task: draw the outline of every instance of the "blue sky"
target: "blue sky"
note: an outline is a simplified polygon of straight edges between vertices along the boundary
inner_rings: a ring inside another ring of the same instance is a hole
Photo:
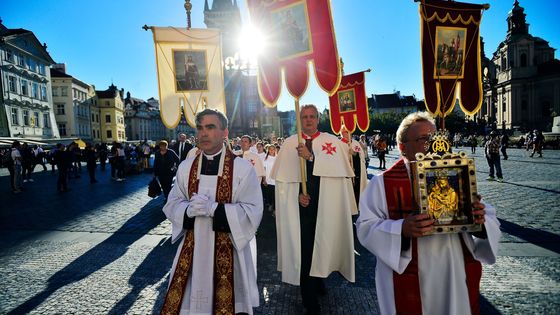
[[[56,62],[66,63],[69,74],[100,89],[105,89],[112,83],[139,98],[158,97],[154,46],[151,32],[140,29],[144,25],[185,27],[187,22],[182,0],[106,0],[86,1],[64,0],[30,0],[24,1],[8,0],[1,3],[0,17],[7,28],[23,28],[33,31],[40,41],[47,43],[49,52]],[[339,53],[344,60],[346,74],[370,68],[374,69],[366,77],[366,95],[389,93],[398,90],[407,95],[414,94],[419,98],[423,98],[421,71],[418,3],[408,0],[331,0],[331,4]],[[560,8],[560,0],[521,0],[520,5],[524,7],[531,34],[545,39],[556,49],[560,48],[560,20],[557,16]],[[506,18],[515,0],[488,1],[492,7],[484,13],[481,34],[484,38],[486,55],[490,57],[501,41],[505,39],[507,28]],[[328,107],[328,96],[317,86],[311,74],[311,83],[300,103],[313,103],[322,108]],[[204,0],[192,0],[193,7],[192,27],[205,28],[203,18]],[[293,103],[284,86],[283,93],[278,105],[280,110],[293,110]],[[238,0],[243,19],[247,20],[246,4],[244,0]],[[475,3],[486,3],[476,0]]]

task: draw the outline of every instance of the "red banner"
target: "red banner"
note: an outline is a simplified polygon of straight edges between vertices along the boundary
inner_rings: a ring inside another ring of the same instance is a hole
[[[445,116],[453,110],[457,96],[462,109],[467,115],[472,115],[480,109],[483,98],[481,75],[480,48],[480,36],[479,31],[484,5],[471,4],[452,1],[430,0],[423,0],[419,7],[421,22],[421,38],[423,73],[425,100],[427,110],[436,115]],[[456,95],[456,89],[460,89],[460,95]]]
[[[259,74],[258,79],[259,93],[263,102],[268,106],[275,106],[281,91],[281,72],[283,68],[288,91],[295,98],[300,98],[306,90],[309,78],[308,63],[313,60],[316,79],[320,87],[330,95],[337,89],[341,78],[339,61],[330,9],[330,0],[248,0],[248,5],[253,25],[262,31],[267,40],[267,51],[259,57]]]
[[[367,102],[367,98],[365,92],[365,77],[364,72],[360,72],[344,76],[336,93],[329,97],[330,108],[329,112],[330,116],[331,128],[335,134],[339,134],[343,124],[350,133],[355,132],[356,126],[364,133],[369,127],[369,114]]]

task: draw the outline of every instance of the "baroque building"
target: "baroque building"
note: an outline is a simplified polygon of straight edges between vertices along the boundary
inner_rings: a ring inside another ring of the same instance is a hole
[[[100,117],[100,121],[101,141],[107,143],[116,141],[119,142],[126,141],[124,117],[124,104],[123,97],[124,89],[118,90],[115,85],[111,84],[107,90],[97,90],[95,91],[97,98],[97,105],[99,109]]]
[[[66,73],[66,66],[63,64],[57,64],[50,69],[52,84],[52,96],[55,115],[60,137],[75,137],[90,141],[100,139],[99,128],[93,129],[92,125],[99,116],[98,109],[92,110],[95,97],[95,90],[93,86],[89,85]]]
[[[560,61],[555,58],[555,49],[549,46],[548,42],[542,38],[531,35],[524,10],[516,0],[506,20],[508,27],[506,38],[498,46],[491,59],[483,57],[484,79],[484,100],[482,108],[477,114],[477,118],[485,121],[492,128],[528,130],[532,129],[551,130],[553,116],[560,114]]]
[[[46,44],[41,44],[33,32],[23,29],[10,29],[3,25],[0,19],[0,136],[4,137],[19,138],[44,139],[60,138],[56,123],[51,95],[51,79],[48,67],[55,63],[47,51]]]
[[[160,117],[159,102],[152,98],[147,101],[132,97],[128,91],[124,101],[125,107],[124,117],[125,121],[125,130],[127,140],[132,141],[137,140],[141,141],[146,140],[150,140],[157,141],[168,137],[168,133]]]

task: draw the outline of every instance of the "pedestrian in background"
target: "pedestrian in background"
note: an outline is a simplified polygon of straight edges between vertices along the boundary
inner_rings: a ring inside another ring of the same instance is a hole
[[[98,182],[95,177],[96,164],[97,160],[97,153],[95,147],[89,143],[86,145],[85,152],[85,156],[87,167],[88,172],[90,180],[90,183],[96,183]]]
[[[531,157],[533,157],[535,153],[538,153],[540,158],[542,158],[542,148],[544,144],[544,137],[541,131],[536,129],[535,129],[533,133],[533,141],[532,139],[533,150],[530,156]]]
[[[387,144],[385,138],[382,136],[377,140],[376,145],[377,156],[379,160],[379,169],[381,170],[385,170],[386,168],[386,163],[385,156],[387,149]]]
[[[11,158],[13,162],[13,187],[13,192],[17,194],[21,192],[23,187],[22,172],[22,157],[19,150],[20,148],[20,142],[16,140],[12,143],[11,150]]]
[[[167,199],[172,187],[172,182],[177,170],[180,160],[177,154],[173,150],[168,148],[168,142],[165,140],[161,140],[159,143],[159,150],[155,152],[155,155],[153,171],[153,176],[158,178],[164,195],[165,200],[167,203]]]
[[[489,167],[489,176],[487,180],[491,181],[495,180],[494,175],[494,170],[496,170],[496,175],[498,179],[498,183],[503,181],[503,176],[501,167],[500,156],[500,137],[496,131],[492,131],[486,141],[485,146],[485,153],[486,157]]]
[[[503,134],[501,137],[501,151],[503,158],[503,160],[507,160],[508,159],[507,150],[506,152],[508,145],[509,141],[509,137],[505,131],[504,129]]]
[[[58,169],[57,191],[61,192],[65,192],[69,191],[67,183],[68,179],[68,171],[71,166],[72,160],[70,155],[71,153],[67,151],[65,146],[60,143],[56,144],[57,149],[54,155],[54,161]]]

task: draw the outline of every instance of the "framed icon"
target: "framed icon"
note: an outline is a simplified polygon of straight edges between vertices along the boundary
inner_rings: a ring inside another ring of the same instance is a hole
[[[348,90],[338,91],[337,94],[338,100],[339,110],[341,113],[346,112],[351,112],[356,110],[356,99],[354,91],[354,89],[350,89]]]
[[[277,51],[279,59],[283,59],[306,55],[313,52],[311,44],[311,37],[306,1],[300,1],[293,4],[271,12],[271,19],[273,23],[276,37]]]
[[[482,226],[474,223],[474,218],[472,212],[472,205],[478,199],[475,166],[473,158],[468,158],[464,152],[457,153],[449,153],[443,156],[416,154],[417,160],[411,163],[413,190],[413,195],[421,213],[427,213],[435,222],[432,234],[469,232],[481,231]]]
[[[208,83],[208,73],[206,59],[206,50],[173,50],[173,55],[176,92],[195,91],[203,91],[208,90],[207,81]]]
[[[436,29],[435,55],[436,59],[434,73],[434,79],[463,79],[466,47],[465,41],[468,29],[459,27],[438,27]]]

